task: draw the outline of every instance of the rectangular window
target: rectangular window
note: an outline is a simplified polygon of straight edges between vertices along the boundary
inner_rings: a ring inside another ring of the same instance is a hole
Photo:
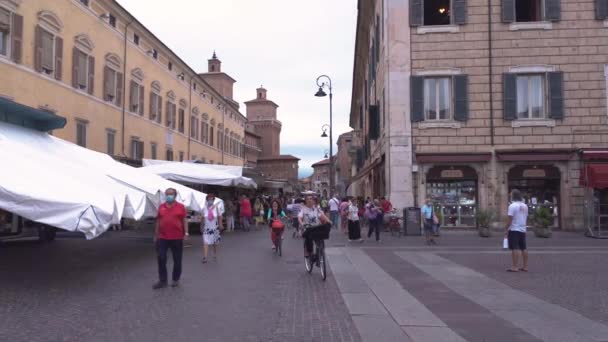
[[[133,35],[133,41],[135,45],[139,45],[140,38],[139,37],[135,32]]]
[[[157,144],[155,143],[151,143],[151,158],[154,160],[158,159],[157,158]]]
[[[107,133],[107,154],[111,156],[113,156],[115,152],[115,131],[111,130],[108,130]]]
[[[151,93],[150,102],[150,120],[159,122],[158,121],[160,120],[159,109],[161,105],[160,103],[160,99],[159,95],[155,93]]]
[[[424,110],[425,120],[452,120],[452,109],[451,78],[424,78]]]
[[[168,62],[168,68],[171,72],[172,68],[172,62]]]
[[[201,141],[206,144],[208,143],[208,125],[206,122],[202,122],[201,125]]]
[[[89,63],[89,57],[84,53],[79,50],[76,54],[77,59],[76,64],[78,68],[78,77],[77,81],[78,89],[84,90],[88,89]]]
[[[8,56],[9,51],[9,47],[11,27],[11,13],[7,11],[0,7],[0,55]]]
[[[109,15],[109,23],[112,27],[116,27],[116,17],[114,15],[110,14]]]
[[[55,53],[55,48],[54,35],[45,30],[41,30],[41,42],[42,52],[40,61],[43,72],[49,75],[53,74],[54,69]]]
[[[536,22],[544,20],[544,6],[543,4],[544,0],[515,0],[515,16],[516,22]]]
[[[152,49],[152,56],[154,59],[158,59],[158,51],[156,49]]]
[[[452,23],[451,20],[452,15],[451,0],[423,0],[424,4],[424,26],[449,25]]]
[[[77,120],[76,123],[76,141],[77,145],[84,147],[86,147],[87,143],[87,123],[83,121]]]
[[[181,108],[179,109],[178,118],[178,130],[180,133],[184,133],[185,131],[185,110]]]
[[[209,127],[209,134],[208,141],[210,146],[213,146],[214,144],[214,129],[213,127]]]
[[[172,149],[167,149],[166,152],[166,159],[167,161],[171,161],[175,160],[173,158],[173,153]]]
[[[545,75],[517,75],[517,119],[538,119],[546,117],[546,96]]]
[[[179,161],[182,162],[184,161],[184,152],[180,151],[179,154]]]

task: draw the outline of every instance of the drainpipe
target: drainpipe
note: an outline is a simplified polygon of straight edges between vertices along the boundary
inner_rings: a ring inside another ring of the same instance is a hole
[[[187,149],[187,160],[191,160],[191,155],[190,151],[191,147],[191,134],[192,126],[191,128],[192,102],[192,94],[193,80],[194,76],[190,78],[189,87],[189,104],[188,115],[184,115],[184,134],[185,132],[188,138]],[[186,131],[185,127],[186,117],[188,120],[188,126],[191,130]]]
[[[222,112],[222,126],[223,138],[221,151],[221,155],[222,165],[224,165],[224,156],[226,136],[225,135],[225,114],[226,113]],[[215,133],[220,133],[218,132],[217,132]]]
[[[128,30],[129,26],[135,21],[131,20],[125,27],[124,34],[124,40],[123,63],[123,80],[122,113],[122,117],[121,119],[122,123],[121,136],[122,156],[126,158],[125,149],[125,125],[126,107],[127,99],[126,76],[127,54],[127,44],[128,36],[127,38]]]
[[[491,146],[495,146],[494,139],[494,125],[493,118],[494,120],[493,105],[493,65],[492,42],[492,0],[488,0],[488,63],[489,71],[488,75],[489,83],[490,105],[490,130]]]

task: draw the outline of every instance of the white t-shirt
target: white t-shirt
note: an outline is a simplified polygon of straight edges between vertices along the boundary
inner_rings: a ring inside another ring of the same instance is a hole
[[[359,220],[359,216],[358,214],[359,208],[356,206],[352,204],[350,204],[348,208],[348,220],[354,221],[358,221]]]
[[[329,201],[329,205],[330,211],[338,211],[339,209],[339,207],[340,201],[334,197]]]
[[[320,217],[321,213],[320,209],[316,208],[317,207],[310,208],[306,206],[303,206],[301,211],[299,213],[297,217],[302,218],[304,225],[309,225],[313,226],[320,225]]]
[[[508,230],[521,232],[525,233],[527,228],[528,206],[524,203],[520,201],[516,201],[509,205],[508,210],[508,216],[514,218],[511,225]]]

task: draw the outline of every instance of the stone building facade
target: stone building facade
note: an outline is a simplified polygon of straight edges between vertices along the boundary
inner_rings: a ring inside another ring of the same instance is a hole
[[[44,108],[66,118],[67,124],[64,129],[52,132],[56,136],[94,150],[137,163],[143,158],[173,160],[199,159],[211,163],[231,165],[244,165],[243,141],[246,119],[240,112],[232,97],[232,85],[224,76],[212,72],[200,76],[131,14],[115,1],[84,0],[29,1],[17,0],[0,0],[0,97],[35,108]]]
[[[350,183],[352,174],[353,157],[350,151],[352,146],[353,132],[342,133],[338,138],[337,144],[338,149],[335,158],[335,174],[336,183],[335,188],[337,193],[344,195]]]
[[[354,191],[364,195],[387,195],[397,207],[420,205],[426,197],[431,197],[440,211],[443,226],[476,226],[475,213],[482,209],[495,209],[504,217],[511,189],[520,189],[532,210],[542,205],[552,211],[554,227],[568,230],[585,228],[595,224],[608,225],[608,194],[600,179],[606,167],[608,143],[608,122],[606,96],[608,53],[608,4],[603,0],[486,1],[379,0],[359,2],[354,81],[350,123],[361,135],[361,139],[354,139],[356,163]]]
[[[311,178],[310,184],[311,190],[315,192],[325,198],[329,198],[330,194],[330,186],[329,182],[330,178],[330,164],[329,158],[318,162],[312,165],[313,171]]]

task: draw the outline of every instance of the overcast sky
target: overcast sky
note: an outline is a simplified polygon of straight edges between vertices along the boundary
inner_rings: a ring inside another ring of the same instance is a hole
[[[281,137],[281,153],[295,155],[301,158],[300,169],[303,176],[311,173],[310,165],[322,159],[324,153],[329,147],[329,140],[320,137],[322,124],[329,123],[329,99],[313,97],[317,89],[315,83],[319,75],[326,74],[332,78],[334,98],[334,144],[339,134],[349,131],[348,122],[349,115],[356,18],[356,0],[311,0],[307,1],[271,0],[171,0],[169,7],[165,1],[133,0],[118,0],[121,4],[195,70],[203,72],[207,70],[207,61],[215,50],[222,63],[222,70],[237,80],[234,93],[235,100],[241,103],[241,112],[246,115],[244,102],[255,98],[255,89],[261,85],[268,89],[268,97],[279,105],[278,116],[283,125]]]

